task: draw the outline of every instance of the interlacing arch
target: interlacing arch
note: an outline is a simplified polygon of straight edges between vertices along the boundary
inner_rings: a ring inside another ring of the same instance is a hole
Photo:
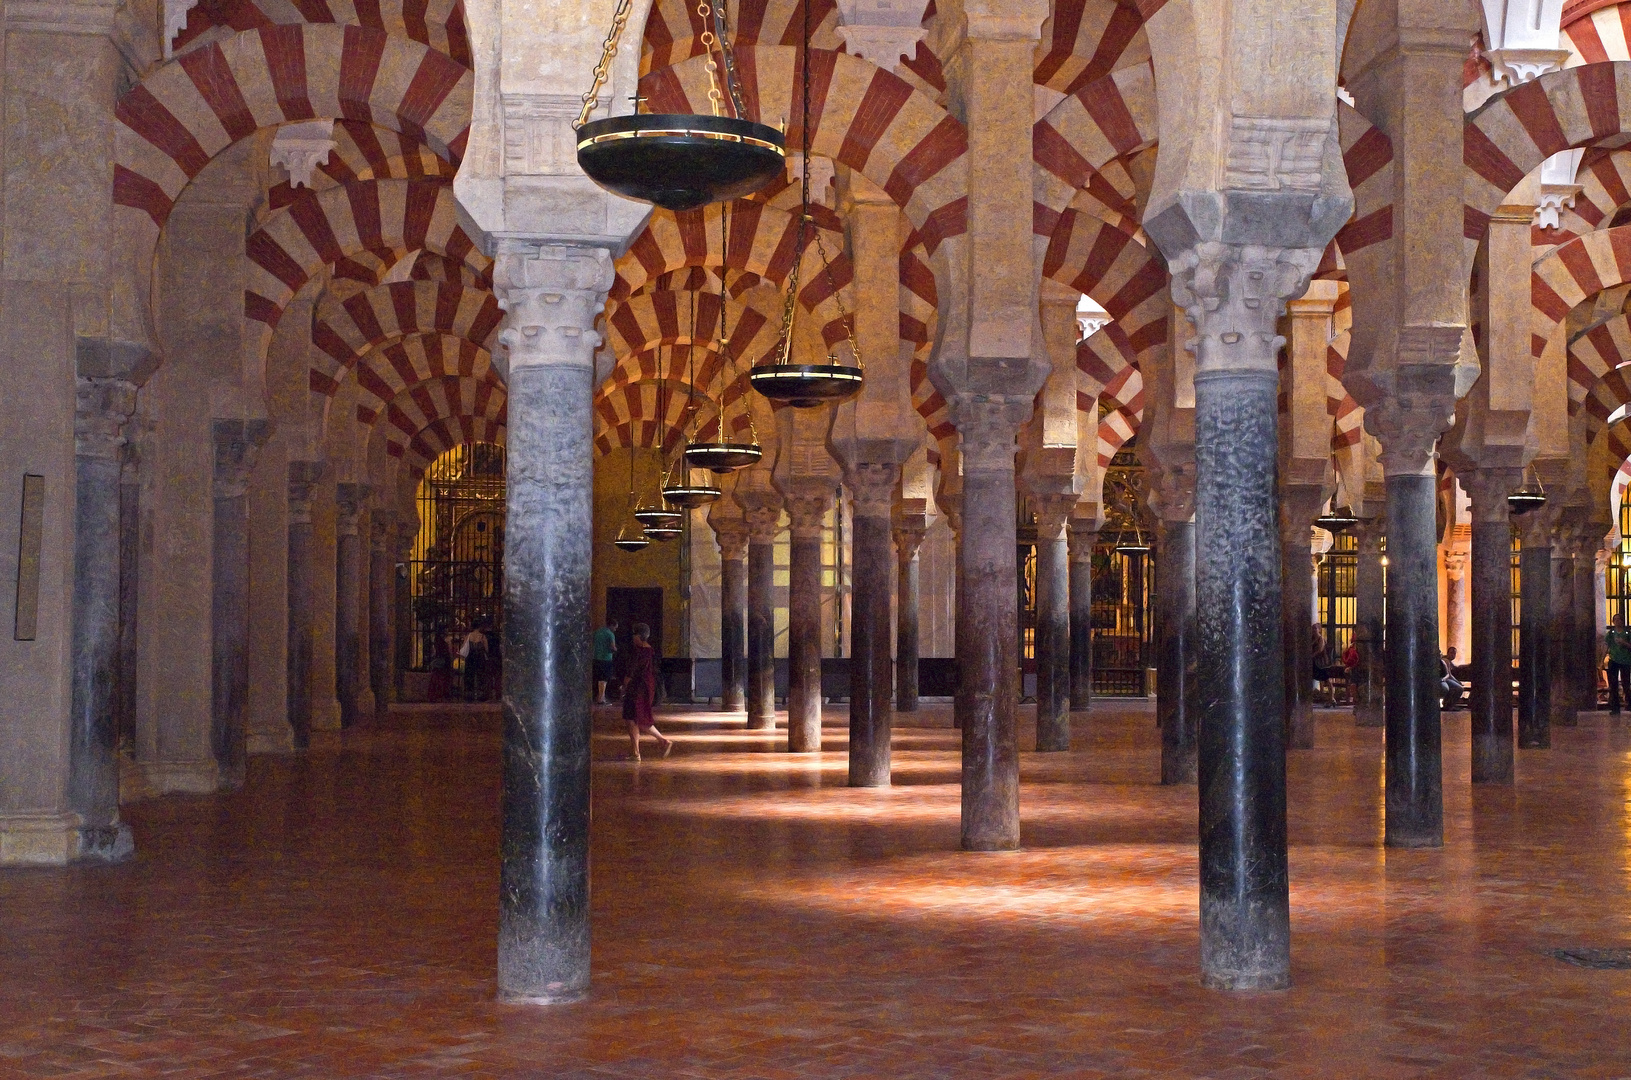
[[[354,384],[357,389],[356,416],[359,422],[370,424],[389,403],[412,387],[447,378],[473,379],[503,385],[489,351],[466,340],[436,333],[422,333],[391,340],[368,352],[347,372],[341,385]]]
[[[1034,84],[1068,95],[1113,71],[1150,62],[1150,48],[1141,17],[1135,9],[1111,0],[1061,0],[1056,3],[1043,27],[1033,74]]]
[[[1350,260],[1369,247],[1393,239],[1393,198],[1395,187],[1393,147],[1387,136],[1353,108],[1340,100],[1337,106],[1339,136],[1345,169],[1355,204],[1353,215],[1335,237],[1334,242],[1344,261]]]
[[[444,54],[463,67],[471,68],[472,59],[464,22],[463,5],[457,0],[326,0],[206,0],[188,10],[185,23],[170,43],[175,56],[209,45],[235,32],[282,25],[331,23],[369,28],[422,43]]]
[[[615,373],[626,370],[625,360],[664,345],[718,342],[719,336],[719,294],[666,292],[643,294],[616,308],[607,322],[607,343],[619,360]],[[727,305],[731,351],[739,359],[772,349],[779,338],[780,312],[749,303]],[[710,386],[717,367],[698,368],[698,381],[702,389]],[[691,325],[693,296],[696,310],[696,326]]]
[[[787,280],[797,256],[797,214],[750,201],[737,200],[729,204],[729,228],[724,251],[720,247],[722,204],[679,213],[659,209],[615,264],[616,276],[608,298],[614,304],[646,289],[653,279],[692,266],[715,272],[723,264],[736,273],[746,272],[780,286]],[[843,248],[842,224],[832,212],[812,206],[812,219],[830,253]],[[813,239],[803,256],[800,275],[807,282],[820,271],[820,262]]]
[[[386,404],[371,425],[376,432],[382,432],[386,442],[386,451],[391,457],[405,458],[415,454],[428,462],[450,447],[477,438],[470,430],[471,421],[485,419],[490,426],[502,427],[506,419],[507,393],[499,381],[469,377],[449,376],[422,382],[403,391]]]
[[[597,452],[603,455],[618,447],[630,445],[654,447],[660,445],[668,453],[680,447],[688,432],[693,408],[697,409],[695,430],[697,438],[706,440],[718,431],[718,409],[707,397],[694,391],[680,378],[637,383],[624,388],[621,393],[596,400],[594,442]]]
[[[297,188],[287,179],[269,188],[266,211],[275,210],[293,201],[306,189],[316,190],[363,181],[385,179],[423,180],[430,179],[451,183],[457,172],[458,163],[444,158],[414,136],[358,121],[342,121],[334,123],[333,136],[336,145],[313,171],[309,185]]]
[[[1108,467],[1116,454],[1136,433],[1141,423],[1145,402],[1143,378],[1137,367],[1129,367],[1122,370],[1104,390],[1099,400],[1105,410],[1099,422],[1097,443],[1098,465],[1101,470]]]
[[[1532,228],[1533,245],[1543,248],[1564,243],[1602,228],[1625,222],[1615,220],[1617,212],[1631,204],[1631,150],[1592,150],[1583,156],[1575,179],[1581,188],[1571,204],[1559,207],[1559,228],[1553,229]]]
[[[246,335],[246,347],[254,357],[264,359],[271,335],[290,300],[305,282],[325,266],[362,252],[394,257],[422,248],[463,262],[479,275],[489,273],[491,263],[458,224],[457,202],[449,185],[428,181],[371,181],[311,194],[270,216],[245,242],[249,263],[244,314],[261,325],[259,332]]]
[[[1568,242],[1535,263],[1531,277],[1532,309],[1532,353],[1538,359],[1576,304],[1601,291],[1631,281],[1631,225],[1597,231]],[[1581,404],[1595,382],[1605,374],[1613,357],[1600,357],[1590,347],[1571,347],[1569,354],[1568,391],[1571,410]],[[1591,344],[1606,348],[1607,335],[1593,336],[1595,329],[1582,337]]]
[[[379,286],[342,299],[326,292],[315,308],[310,341],[323,353],[311,367],[311,388],[331,395],[341,373],[370,350],[388,340],[414,334],[443,333],[490,351],[503,315],[492,292],[450,284],[411,280]]]
[[[1058,103],[1033,128],[1033,231],[1040,237],[1052,237],[1061,217],[1079,190],[1087,190],[1095,199],[1137,225],[1136,192],[1119,189],[1108,181],[1106,169],[1111,162],[1154,145],[1158,136],[1158,111],[1152,66],[1146,63],[1114,72],[1085,85]]]
[[[116,104],[114,204],[145,214],[155,230],[162,228],[180,191],[223,149],[263,128],[321,117],[358,120],[408,134],[449,160],[459,160],[467,140],[473,88],[472,74],[445,55],[419,43],[358,26],[290,25],[249,31],[189,53],[155,70]]]

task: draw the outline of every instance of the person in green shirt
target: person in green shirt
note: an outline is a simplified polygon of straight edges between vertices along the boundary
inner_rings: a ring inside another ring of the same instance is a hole
[[[612,677],[614,660],[617,650],[617,638],[618,622],[613,620],[596,631],[593,637],[593,676],[596,688],[595,703],[601,705],[609,704],[606,694],[608,684]]]
[[[1622,692],[1627,703],[1631,703],[1631,630],[1626,629],[1624,617],[1616,613],[1613,617],[1611,626],[1606,633],[1606,642],[1608,654],[1608,675],[1610,715],[1617,715],[1621,713]]]

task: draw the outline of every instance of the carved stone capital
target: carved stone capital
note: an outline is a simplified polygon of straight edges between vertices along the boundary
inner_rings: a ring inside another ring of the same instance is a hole
[[[316,485],[321,479],[326,467],[321,462],[303,461],[290,461],[288,465],[288,507],[290,525],[311,523],[311,502]]]
[[[383,556],[389,552],[391,539],[395,532],[398,517],[394,511],[383,508],[376,508],[370,515],[370,550],[372,554]]]
[[[1055,541],[1067,539],[1066,531],[1077,504],[1077,497],[1073,495],[1031,496],[1029,502],[1035,517],[1038,540]]]
[[[336,485],[336,501],[338,509],[337,522],[337,533],[342,536],[354,536],[359,534],[358,519],[370,496],[371,490],[368,485],[357,483],[341,483]]]
[[[1510,520],[1507,496],[1521,484],[1521,470],[1510,468],[1486,468],[1467,471],[1458,477],[1462,486],[1469,494],[1474,523],[1505,523]]]
[[[1463,551],[1455,550],[1445,552],[1445,567],[1447,578],[1452,581],[1461,581],[1464,577],[1468,561],[1468,553]]]
[[[748,522],[738,517],[715,522],[710,519],[709,523],[714,532],[723,562],[737,562],[744,558],[749,540]]]
[[[1090,562],[1098,539],[1098,521],[1078,518],[1071,521],[1068,536],[1069,562],[1077,564]]]
[[[137,386],[124,380],[111,378],[89,378],[80,375],[76,380],[75,425],[75,456],[118,460],[124,441],[123,427],[134,412]]]
[[[784,497],[784,505],[790,520],[789,530],[792,538],[796,540],[820,539],[825,516],[831,505],[831,498],[824,494],[798,493]]]
[[[1171,264],[1173,298],[1194,325],[1197,335],[1191,347],[1196,354],[1196,374],[1218,371],[1256,371],[1277,374],[1277,355],[1285,340],[1275,330],[1288,301],[1303,295],[1322,254],[1321,250],[1306,248],[1280,248],[1206,241],[1179,254]]]
[[[1386,518],[1380,515],[1370,518],[1361,518],[1356,528],[1356,538],[1358,555],[1366,557],[1376,557],[1380,555],[1386,535]]]
[[[779,502],[773,505],[761,504],[744,508],[748,534],[751,544],[772,544],[780,531],[780,521],[781,507]]]
[[[845,485],[851,493],[853,512],[857,517],[887,518],[892,515],[896,490],[899,484],[900,468],[897,463],[887,462],[855,462],[844,470]]]
[[[507,314],[498,340],[508,349],[510,371],[526,366],[567,365],[593,370],[596,352],[603,340],[595,325],[615,276],[610,250],[597,246],[546,245],[506,242],[501,244],[494,268],[494,287]]]
[[[950,400],[951,419],[961,435],[959,446],[964,473],[999,471],[1012,471],[1017,448],[1016,435],[1028,418],[1033,406],[1033,397],[1016,398],[981,395],[957,395]]]
[[[1145,471],[1145,502],[1151,512],[1160,520],[1174,522],[1188,522],[1193,518],[1195,510],[1196,477],[1194,461],[1192,457],[1185,460],[1175,460],[1156,465],[1147,464]]]
[[[1380,459],[1386,475],[1422,475],[1433,471],[1434,449],[1440,437],[1453,424],[1456,400],[1468,389],[1460,384],[1477,375],[1476,365],[1468,371],[1462,361],[1464,326],[1443,325],[1400,327],[1396,339],[1396,358],[1390,370],[1372,376],[1383,391],[1383,397],[1365,408],[1365,428],[1383,444]]]
[[[291,187],[311,187],[314,173],[318,165],[327,163],[337,144],[332,135],[333,121],[331,117],[281,125],[274,136],[269,155],[269,164],[286,168]]]
[[[233,498],[245,495],[259,449],[270,435],[271,423],[265,420],[252,420],[218,419],[211,422],[214,443],[213,492],[215,498]]]
[[[904,567],[916,558],[927,533],[927,517],[923,515],[906,515],[896,517],[894,524],[893,533],[898,563]]]
[[[1307,485],[1284,485],[1280,493],[1281,508],[1280,519],[1281,541],[1283,545],[1292,544],[1305,547],[1311,544],[1313,522],[1327,497],[1322,487]]]

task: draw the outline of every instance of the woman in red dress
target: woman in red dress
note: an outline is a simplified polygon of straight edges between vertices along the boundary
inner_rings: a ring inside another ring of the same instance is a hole
[[[634,642],[623,691],[623,717],[628,725],[632,759],[641,761],[640,738],[642,732],[650,732],[662,745],[665,759],[671,752],[675,743],[656,729],[652,710],[656,691],[655,654],[648,641],[650,630],[648,625],[637,622],[632,627]]]

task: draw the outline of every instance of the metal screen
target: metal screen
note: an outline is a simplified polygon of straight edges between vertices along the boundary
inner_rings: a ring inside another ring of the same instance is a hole
[[[450,653],[456,653],[463,635],[481,618],[489,622],[489,640],[496,640],[502,631],[503,563],[505,517],[505,450],[493,444],[478,443],[449,449],[429,467],[418,491],[419,530],[408,565],[411,619],[410,664],[413,670],[430,671],[438,637],[450,644]]]

